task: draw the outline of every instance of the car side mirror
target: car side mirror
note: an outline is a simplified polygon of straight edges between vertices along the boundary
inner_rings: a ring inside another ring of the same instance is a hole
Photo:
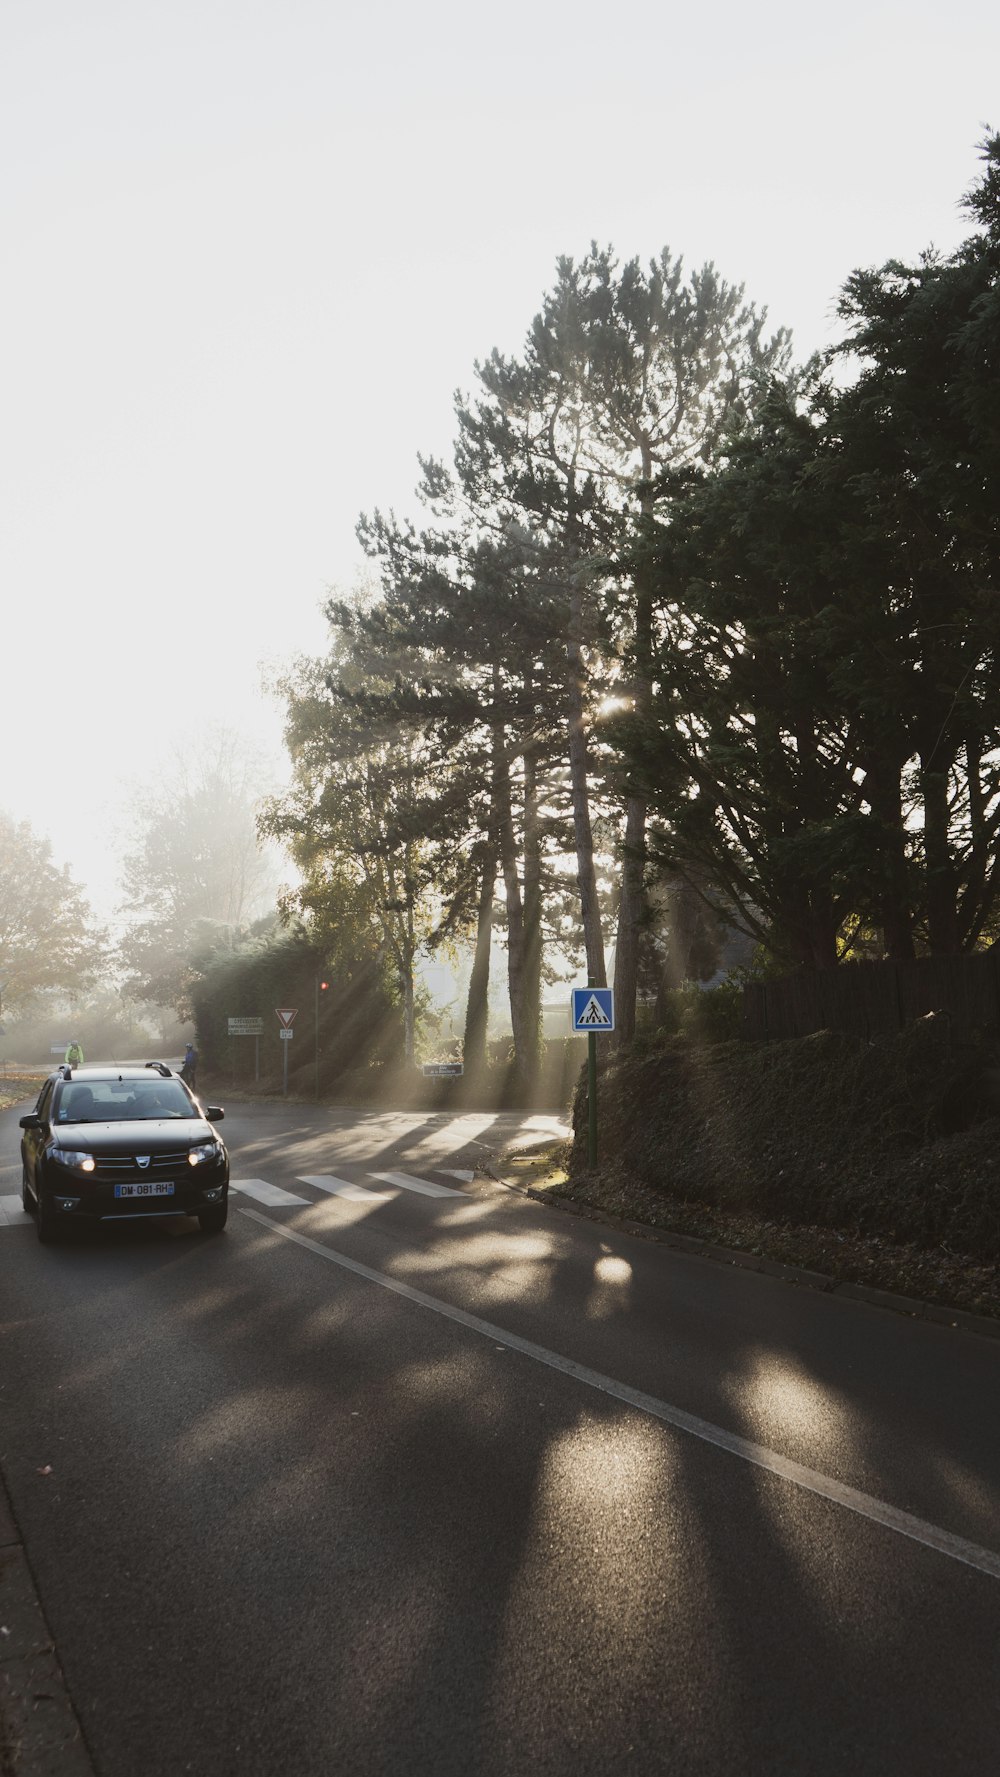
[[[212,1122],[216,1122],[224,1119],[225,1113],[223,1108],[216,1106],[208,1106],[205,1111],[206,1120]]]
[[[19,1120],[19,1126],[23,1129],[37,1129],[41,1126],[39,1117],[34,1112],[23,1116]]]

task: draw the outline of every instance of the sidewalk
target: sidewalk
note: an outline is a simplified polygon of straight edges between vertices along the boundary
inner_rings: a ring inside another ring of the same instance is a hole
[[[95,1777],[69,1697],[57,1656],[3,1483],[0,1479],[0,1777]]]

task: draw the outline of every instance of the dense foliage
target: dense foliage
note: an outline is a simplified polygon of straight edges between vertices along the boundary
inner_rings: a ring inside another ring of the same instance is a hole
[[[657,853],[676,868],[701,871],[749,929],[787,961],[828,967],[858,923],[878,933],[886,955],[905,960],[922,948],[942,956],[973,947],[994,930],[1000,897],[1000,587],[998,581],[1000,474],[995,408],[982,401],[985,388],[997,391],[1000,237],[986,197],[997,177],[1000,141],[990,143],[987,179],[969,202],[988,226],[948,262],[929,254],[914,268],[895,263],[850,278],[840,306],[848,332],[836,354],[860,359],[858,378],[838,392],[816,372],[800,392],[773,391],[760,417],[732,440],[721,463],[676,488],[668,521],[649,528],[645,543],[657,589],[656,698],[645,719],[634,721],[623,741],[660,817]]]
[[[276,860],[259,845],[255,822],[262,765],[232,732],[218,731],[202,749],[151,779],[148,789],[137,789],[130,812],[130,837],[123,868],[123,931],[119,946],[129,992],[137,999],[173,1009],[181,1019],[191,1016],[191,987],[207,957],[237,951],[254,921],[272,911],[277,881]]]
[[[17,822],[0,810],[0,994],[5,1015],[24,1013],[47,990],[58,989],[71,996],[81,993],[91,980],[103,957],[102,936],[97,930],[81,890],[72,880],[68,868],[60,869],[52,862],[51,845],[26,822]]]
[[[975,231],[955,255],[854,273],[842,292],[843,341],[824,361],[793,369],[787,338],[709,265],[691,275],[666,251],[647,268],[595,247],[580,263],[563,259],[518,358],[491,354],[457,404],[453,462],[423,461],[418,523],[375,511],[358,528],[380,580],[362,599],[330,601],[330,651],[286,681],[293,790],[269,806],[263,827],[290,845],[304,877],[297,903],[324,942],[346,919],[361,955],[386,959],[404,1015],[406,1054],[414,1055],[415,968],[419,952],[461,935],[476,944],[465,1035],[467,1065],[483,1058],[490,932],[503,926],[515,1052],[525,1081],[537,1070],[541,995],[549,957],[581,950],[593,979],[603,981],[613,925],[620,1044],[632,1041],[637,1000],[658,998],[683,975],[711,976],[729,929],[742,931],[776,962],[828,967],[862,943],[870,955],[957,954],[992,937],[1000,908],[1000,686],[997,531],[1000,508],[1000,136],[983,144],[984,173],[966,201]]]
[[[402,1021],[378,961],[352,956],[345,946],[333,960],[319,953],[311,936],[295,925],[245,940],[238,949],[206,958],[190,988],[202,1064],[209,1073],[227,1073],[237,1085],[253,1082],[257,1058],[263,1079],[272,1081],[280,1075],[284,1057],[275,1008],[289,1006],[298,1011],[289,1048],[290,1078],[295,1089],[310,1091],[337,1083],[343,1088],[391,1072],[402,1056]],[[256,1057],[253,1038],[228,1036],[230,1017],[262,1018],[264,1027]]]
[[[820,1227],[927,1248],[943,1247],[991,1265],[1000,1261],[1000,1207],[995,1186],[1000,1107],[995,1044],[963,1037],[946,1015],[921,1019],[900,1033],[872,1040],[831,1032],[765,1045],[668,1039],[653,1052],[622,1055],[608,1072],[602,1096],[602,1141],[611,1180],[619,1176],[647,1186],[664,1207],[697,1204],[795,1226]],[[582,1087],[575,1103],[574,1173],[586,1174],[587,1114]]]

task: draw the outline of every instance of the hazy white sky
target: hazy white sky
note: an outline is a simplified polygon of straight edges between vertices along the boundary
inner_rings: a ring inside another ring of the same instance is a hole
[[[852,266],[953,244],[968,231],[956,204],[975,175],[982,126],[999,121],[1000,9],[993,0],[843,0],[839,7],[723,0],[713,6],[517,0],[492,10],[440,0],[346,6],[289,0],[6,0],[0,50],[3,389],[0,410],[3,583],[0,803],[34,820],[106,909],[112,893],[116,785],[163,764],[211,723],[243,724],[256,740],[276,737],[281,718],[260,696],[258,663],[323,646],[318,607],[326,588],[354,577],[358,510],[411,504],[416,450],[447,450],[452,392],[493,345],[517,347],[560,253],[582,253],[593,236],[627,256],[669,245],[695,264],[709,257],[794,332],[801,356],[832,338],[835,292]]]

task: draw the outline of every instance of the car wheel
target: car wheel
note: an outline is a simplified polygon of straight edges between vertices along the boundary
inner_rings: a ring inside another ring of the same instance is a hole
[[[35,1201],[29,1190],[27,1170],[26,1166],[22,1164],[21,1200],[24,1211],[29,1214],[33,1214],[35,1207]]]
[[[225,1202],[221,1205],[203,1209],[198,1212],[198,1218],[202,1232],[208,1234],[218,1233],[224,1230],[227,1220],[229,1203]]]
[[[37,1196],[36,1213],[36,1226],[37,1238],[41,1244],[55,1244],[61,1236],[57,1228],[56,1213],[50,1205],[46,1204],[43,1193],[40,1189]]]

